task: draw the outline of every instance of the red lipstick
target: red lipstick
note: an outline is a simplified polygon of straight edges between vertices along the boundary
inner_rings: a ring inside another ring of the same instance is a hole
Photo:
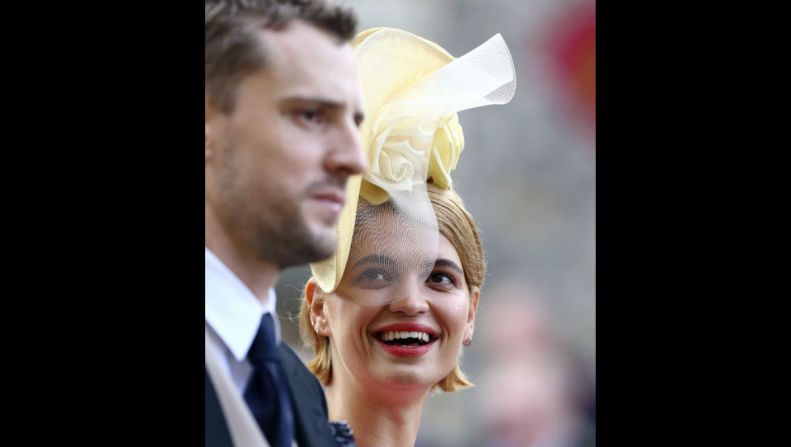
[[[379,328],[372,334],[378,345],[386,352],[397,357],[418,357],[426,354],[437,340],[438,332],[431,327],[415,323],[397,323],[388,325]]]

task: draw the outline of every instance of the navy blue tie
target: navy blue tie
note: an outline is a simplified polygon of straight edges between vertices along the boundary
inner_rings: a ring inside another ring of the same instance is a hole
[[[251,411],[265,435],[267,440],[272,447],[292,447],[293,431],[293,414],[287,387],[277,351],[274,323],[271,313],[263,314],[259,329],[248,354],[248,359],[253,367],[253,372],[244,394],[245,399]]]

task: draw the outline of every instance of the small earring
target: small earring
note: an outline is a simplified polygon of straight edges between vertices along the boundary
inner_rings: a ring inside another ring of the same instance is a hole
[[[472,337],[468,338],[463,341],[463,345],[466,347],[471,345],[472,341]]]

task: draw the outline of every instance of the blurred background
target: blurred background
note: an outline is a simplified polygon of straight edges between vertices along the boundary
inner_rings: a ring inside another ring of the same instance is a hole
[[[594,0],[345,0],[360,17],[359,30],[382,26],[400,28],[434,41],[458,58],[500,32],[512,52],[517,72],[517,94],[509,104],[460,112],[466,143],[457,170],[452,173],[454,184],[480,227],[488,267],[479,305],[474,343],[463,351],[462,367],[477,387],[454,393],[429,396],[417,442],[417,447],[580,447],[595,444],[595,4]],[[286,269],[277,286],[279,315],[297,314],[300,292],[310,272],[307,267]],[[309,353],[300,340],[296,325],[283,324],[283,338],[307,360]]]

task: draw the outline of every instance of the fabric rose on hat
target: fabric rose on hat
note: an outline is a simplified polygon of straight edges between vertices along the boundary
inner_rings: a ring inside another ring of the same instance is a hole
[[[449,173],[456,168],[460,155],[464,148],[464,138],[462,128],[458,120],[458,114],[454,114],[441,120],[434,136],[434,143],[431,153],[428,175],[435,185],[446,189],[452,186],[452,181]]]
[[[409,192],[417,185],[424,185],[428,178],[437,185],[447,189],[451,184],[450,172],[455,169],[463,146],[463,134],[456,113],[436,120],[428,117],[411,116],[395,113],[386,107],[370,123],[370,134],[364,137],[367,142],[369,170],[363,178],[374,187],[363,186],[361,193],[366,200],[374,204],[382,203],[394,192]]]

